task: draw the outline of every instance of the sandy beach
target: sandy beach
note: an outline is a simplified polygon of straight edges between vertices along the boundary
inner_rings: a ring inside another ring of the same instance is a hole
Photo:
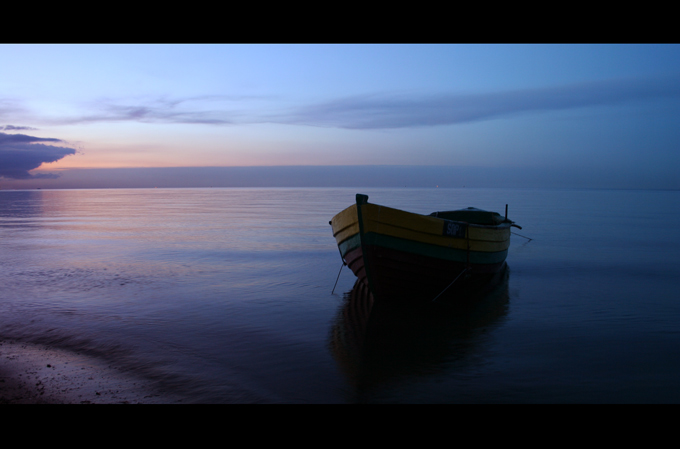
[[[179,403],[178,399],[169,397],[158,392],[150,381],[120,371],[103,361],[72,352],[19,342],[0,340],[0,404],[154,404]]]

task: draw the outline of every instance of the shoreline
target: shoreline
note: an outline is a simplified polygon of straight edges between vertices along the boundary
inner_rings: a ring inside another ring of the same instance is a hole
[[[151,381],[117,370],[104,361],[72,352],[33,344],[0,339],[0,404],[158,404],[181,403],[179,399],[160,394]]]

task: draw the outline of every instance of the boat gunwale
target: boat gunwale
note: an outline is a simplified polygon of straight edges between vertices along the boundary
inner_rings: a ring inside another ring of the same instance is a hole
[[[507,246],[502,250],[508,250],[510,237],[509,232],[511,225],[510,220],[494,225],[485,225],[415,213],[372,203],[364,203],[359,206],[355,203],[334,216],[330,223],[333,227],[333,234],[339,247],[357,235],[374,233],[404,240],[443,247],[457,247],[466,241],[474,242],[474,246],[482,245]],[[437,230],[448,223],[455,223],[484,232],[491,232],[491,235],[482,235],[470,236],[468,230],[465,237],[447,235],[443,235]],[[413,222],[405,223],[393,220],[400,217],[389,217],[393,219],[384,219],[384,210],[405,218],[409,217]],[[366,206],[370,206],[370,212],[364,216],[362,209]],[[486,253],[500,251],[494,249],[490,250],[474,249]],[[424,238],[413,238],[415,234]],[[381,226],[387,226],[383,232]],[[361,221],[359,217],[360,211],[362,216]],[[405,234],[414,234],[410,236]],[[456,241],[461,243],[452,243]]]
[[[413,212],[374,203],[365,203],[361,206],[371,206],[396,212],[397,213],[406,214],[420,218],[423,218],[427,221],[435,220],[442,222],[462,223],[476,228],[495,229],[509,228],[513,222],[509,220],[501,222],[495,225],[480,224],[469,221],[457,220],[452,220],[440,217]],[[380,223],[390,224],[397,227],[398,225],[385,221],[373,220]],[[334,218],[346,211],[356,205],[352,205],[344,210],[337,214]],[[501,215],[496,212],[491,211],[477,210],[478,211],[492,213],[502,217]],[[463,209],[459,211],[466,211]]]

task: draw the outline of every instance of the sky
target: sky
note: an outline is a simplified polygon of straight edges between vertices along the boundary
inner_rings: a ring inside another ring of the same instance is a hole
[[[680,45],[670,44],[402,44],[271,44],[159,44],[149,45],[127,44],[0,44],[0,188],[47,188],[184,186],[349,185],[473,186],[639,188],[680,189]]]

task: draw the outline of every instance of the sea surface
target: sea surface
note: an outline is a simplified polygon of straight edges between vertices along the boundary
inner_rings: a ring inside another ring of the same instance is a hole
[[[151,380],[187,403],[680,403],[680,191],[479,189],[205,188],[201,189],[133,189],[0,191],[0,338],[39,344],[98,357],[122,370]],[[328,222],[332,216],[353,203],[356,193],[368,194],[370,202],[423,214],[472,206],[508,214],[522,229],[514,229],[505,274],[491,289],[469,297],[409,307],[374,304],[354,286],[355,277],[342,262]]]

